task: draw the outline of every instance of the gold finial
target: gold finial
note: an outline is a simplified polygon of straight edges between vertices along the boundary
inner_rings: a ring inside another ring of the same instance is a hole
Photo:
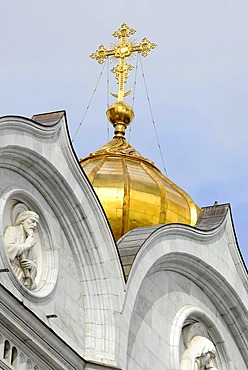
[[[118,102],[124,102],[124,97],[128,95],[132,90],[132,88],[126,92],[124,90],[124,86],[129,75],[128,72],[134,68],[134,66],[126,63],[126,58],[130,57],[133,52],[137,52],[146,57],[150,50],[155,48],[157,44],[149,42],[148,38],[143,38],[139,45],[134,45],[134,41],[127,41],[128,37],[137,31],[131,28],[129,28],[125,23],[121,25],[118,31],[114,32],[112,36],[119,38],[120,42],[115,45],[113,49],[107,49],[102,45],[100,45],[96,52],[91,54],[90,57],[97,60],[101,65],[108,56],[113,56],[121,61],[119,64],[111,70],[116,76],[118,83],[118,94],[111,93],[114,97],[118,98]]]

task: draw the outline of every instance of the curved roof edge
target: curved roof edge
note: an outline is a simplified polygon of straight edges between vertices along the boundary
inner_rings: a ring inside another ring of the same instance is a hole
[[[125,274],[125,277],[127,280],[133,263],[139,251],[146,240],[154,233],[159,229],[163,228],[164,229],[169,228],[173,225],[181,225],[188,228],[200,230],[206,232],[217,229],[224,221],[228,212],[230,209],[230,204],[224,204],[220,205],[214,204],[215,205],[202,208],[203,213],[201,218],[194,227],[182,224],[173,224],[150,226],[152,227],[137,228],[132,230],[126,234],[119,240],[117,244],[118,248]]]
[[[228,204],[220,204],[222,205],[214,204],[213,206],[203,207],[202,210],[203,211],[202,216],[195,226],[195,228],[205,231],[213,230],[214,229],[220,226],[221,224],[224,220],[227,214],[230,209],[230,204],[226,203]]]
[[[57,132],[61,132],[60,128],[62,127],[64,133],[63,137],[67,145],[63,145],[63,148],[67,153],[64,158],[68,161],[68,159],[73,158],[75,164],[80,173],[76,174],[82,177],[90,190],[93,195],[94,193],[94,201],[97,202],[99,208],[100,208],[105,222],[108,226],[107,235],[108,239],[110,237],[113,242],[115,246],[115,251],[117,254],[123,280],[123,284],[125,280],[125,275],[118,249],[115,241],[114,236],[107,217],[103,207],[92,185],[80,164],[79,159],[74,148],[70,134],[67,119],[66,111],[62,109],[57,111],[50,112],[46,112],[35,114],[30,118],[24,116],[16,115],[6,115],[0,116],[0,126],[5,125],[7,122],[9,128],[9,122],[14,123],[11,127],[15,129],[19,126],[15,125],[22,123],[27,130],[37,128],[42,132],[42,137],[44,137],[44,132],[49,136],[53,135]]]

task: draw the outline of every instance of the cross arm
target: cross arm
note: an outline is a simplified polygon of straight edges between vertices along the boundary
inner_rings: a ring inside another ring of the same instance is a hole
[[[114,49],[109,49],[109,50],[104,47],[104,45],[100,45],[96,52],[91,54],[90,57],[93,59],[95,59],[99,62],[97,63],[103,64],[106,58],[111,55],[114,55]]]
[[[146,38],[143,38],[139,45],[135,46],[132,47],[132,51],[136,51],[140,53],[144,57],[148,55],[149,52],[157,46],[157,44],[153,43],[150,42],[148,38],[144,37]]]

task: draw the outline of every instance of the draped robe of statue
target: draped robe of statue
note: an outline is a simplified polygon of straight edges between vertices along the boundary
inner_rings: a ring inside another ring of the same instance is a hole
[[[36,263],[36,259],[34,247],[33,247],[28,250],[25,245],[25,241],[27,237],[24,230],[22,225],[17,226],[9,226],[6,230],[4,236],[4,242],[7,255],[10,261],[15,274],[21,282],[29,289],[35,289],[35,278],[37,274]],[[20,262],[24,258],[30,260],[34,262],[34,266],[29,270],[29,277],[25,279],[25,274]]]
[[[194,336],[191,340],[188,347],[183,354],[180,366],[180,370],[204,370],[206,369],[217,370],[212,363],[212,359],[206,364],[202,364],[203,357],[209,354],[213,360],[216,355],[216,349],[214,345],[210,340],[205,337],[201,336]]]

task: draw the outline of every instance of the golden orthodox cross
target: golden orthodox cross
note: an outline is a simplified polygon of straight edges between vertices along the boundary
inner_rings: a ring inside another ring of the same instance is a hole
[[[128,37],[136,32],[134,29],[130,28],[124,23],[121,26],[118,31],[114,32],[113,36],[120,39],[120,43],[116,44],[113,49],[105,49],[104,45],[100,45],[96,52],[91,54],[90,57],[97,60],[101,65],[108,56],[113,56],[121,61],[119,64],[111,70],[116,76],[119,85],[118,90],[118,94],[111,93],[114,97],[118,98],[118,101],[123,102],[125,97],[133,90],[131,89],[126,92],[124,90],[124,85],[129,75],[128,71],[133,70],[134,66],[130,64],[127,64],[126,59],[131,56],[133,52],[137,52],[146,57],[150,50],[155,48],[156,44],[149,41],[147,37],[143,38],[139,45],[134,45],[134,43],[127,40]]]

